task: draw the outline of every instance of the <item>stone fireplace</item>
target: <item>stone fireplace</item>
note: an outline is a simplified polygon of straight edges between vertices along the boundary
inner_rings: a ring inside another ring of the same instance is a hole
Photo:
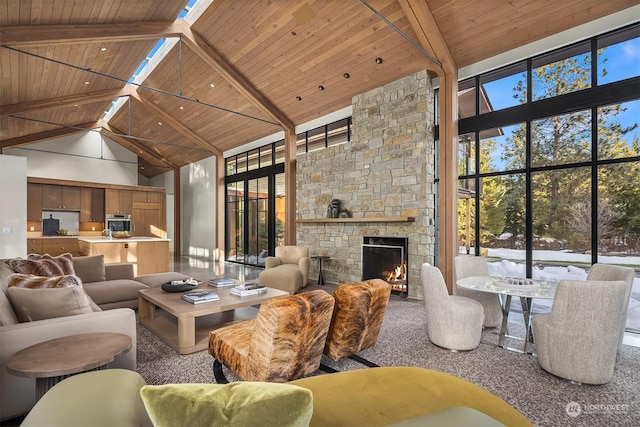
[[[325,282],[336,284],[362,281],[362,247],[364,237],[389,237],[408,238],[406,275],[409,297],[422,298],[422,286],[417,286],[422,262],[434,263],[435,251],[435,186],[434,182],[435,160],[433,93],[430,78],[426,71],[422,71],[357,96],[353,98],[353,124],[351,140],[346,143],[297,155],[297,244],[309,247],[311,255],[326,255],[332,258],[322,263]],[[327,206],[334,199],[339,199],[352,216],[348,221],[304,222],[305,219],[321,220],[326,217]],[[311,262],[310,278],[318,277],[318,262]],[[409,221],[394,221],[393,219],[410,217]]]

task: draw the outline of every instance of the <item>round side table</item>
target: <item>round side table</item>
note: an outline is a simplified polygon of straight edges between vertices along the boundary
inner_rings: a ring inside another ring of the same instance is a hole
[[[130,350],[132,346],[132,339],[127,334],[103,332],[105,333],[90,333],[66,336],[39,343],[21,350],[10,357],[7,362],[7,371],[14,375],[23,377],[36,378],[36,401],[54,385],[63,379],[74,374],[94,370],[105,369],[107,364],[113,361],[117,356]]]
[[[317,259],[319,262],[319,275],[317,283],[319,285],[324,285],[324,281],[322,267],[322,261],[324,260],[328,260],[332,257],[328,256],[311,256],[312,259]]]

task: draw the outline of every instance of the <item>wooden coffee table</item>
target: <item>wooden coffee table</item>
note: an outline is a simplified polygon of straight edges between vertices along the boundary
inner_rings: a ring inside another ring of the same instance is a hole
[[[9,358],[6,365],[8,372],[14,375],[23,377],[36,378],[36,400],[40,399],[52,386],[66,377],[79,373],[94,370],[105,369],[107,364],[113,361],[117,356],[130,350],[132,346],[131,337],[125,334],[105,332],[72,335],[49,340],[20,350]]]
[[[255,318],[257,314],[257,308],[262,302],[279,297],[289,295],[287,292],[267,287],[267,293],[242,297],[229,294],[230,288],[215,288],[204,284],[193,290],[205,290],[219,294],[220,300],[199,304],[191,304],[180,299],[182,292],[172,293],[165,292],[160,288],[152,288],[139,291],[138,306],[138,316],[140,323],[150,330],[180,354],[189,354],[208,348],[208,333],[212,330],[233,322]]]

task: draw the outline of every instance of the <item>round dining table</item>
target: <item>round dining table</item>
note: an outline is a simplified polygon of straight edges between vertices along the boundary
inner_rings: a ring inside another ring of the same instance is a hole
[[[503,318],[499,334],[498,345],[503,348],[531,354],[527,349],[527,344],[533,341],[533,336],[531,330],[531,311],[533,299],[553,299],[557,288],[557,282],[542,280],[524,278],[489,276],[470,276],[456,281],[457,286],[467,289],[501,295],[501,302]],[[505,346],[506,338],[523,339],[518,337],[507,335],[507,327],[508,319],[512,297],[520,297],[525,328],[525,334],[523,348],[519,349]]]

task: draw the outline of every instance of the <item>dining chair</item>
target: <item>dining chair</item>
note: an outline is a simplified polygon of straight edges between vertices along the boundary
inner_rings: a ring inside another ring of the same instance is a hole
[[[473,299],[481,303],[484,309],[484,316],[483,327],[497,327],[501,325],[503,316],[501,303],[498,295],[491,293],[467,289],[456,286],[456,295]],[[455,265],[456,281],[471,276],[490,276],[487,259],[481,256],[465,255],[460,255],[455,257]]]
[[[482,304],[470,298],[459,296],[449,295],[447,289],[445,281],[440,270],[424,262],[421,267],[420,279],[424,290],[424,299],[427,318],[427,327],[429,338],[435,345],[452,350],[472,350],[479,345],[484,317],[484,310]]]
[[[623,307],[625,299],[625,281],[601,281],[561,280],[558,285],[552,307],[550,312],[534,316],[532,325],[535,340],[538,363],[545,370],[559,377],[580,383],[593,384],[604,384],[610,381],[613,377],[619,340],[619,330],[623,315]]]
[[[626,283],[625,294],[625,299],[623,309],[623,318],[620,330],[620,336],[618,348],[621,349],[625,330],[629,302],[634,280],[635,272],[632,268],[597,263],[592,265],[587,276],[587,280],[606,281],[616,281],[621,280]]]

